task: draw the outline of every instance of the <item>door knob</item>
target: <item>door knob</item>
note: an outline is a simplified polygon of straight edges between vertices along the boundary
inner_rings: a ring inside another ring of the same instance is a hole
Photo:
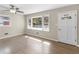
[[[62,29],[57,29],[60,30]]]

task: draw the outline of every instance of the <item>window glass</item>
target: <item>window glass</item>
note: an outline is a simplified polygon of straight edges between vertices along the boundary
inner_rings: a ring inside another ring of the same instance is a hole
[[[27,23],[27,27],[30,28],[31,28],[31,18],[28,18]]]
[[[0,16],[0,26],[9,26],[10,25],[10,21],[9,17],[5,16]]]
[[[49,31],[49,16],[44,16],[44,20],[43,24],[44,22],[43,26],[44,24],[43,29],[45,31]]]
[[[32,22],[33,20],[32,24],[33,22],[33,27],[38,28],[42,28],[42,17],[37,17],[39,18],[33,18]]]
[[[31,26],[31,19],[29,19],[29,26]]]
[[[46,17],[48,16],[44,17],[44,28],[48,28],[48,17]]]

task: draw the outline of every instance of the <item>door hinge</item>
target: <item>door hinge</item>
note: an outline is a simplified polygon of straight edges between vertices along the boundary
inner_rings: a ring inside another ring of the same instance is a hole
[[[76,25],[75,28],[76,30]]]
[[[76,43],[76,40],[75,41]]]
[[[75,15],[76,17],[76,14]]]

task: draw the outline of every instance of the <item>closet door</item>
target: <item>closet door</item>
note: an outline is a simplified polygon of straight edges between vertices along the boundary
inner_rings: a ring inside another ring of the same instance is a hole
[[[59,14],[58,17],[59,17],[58,20],[58,38],[60,42],[62,42],[66,43],[67,41],[67,27],[66,22],[68,21],[63,18],[64,16],[63,15],[65,14],[61,13],[63,14]]]
[[[71,44],[76,45],[77,43],[77,11],[71,11],[67,13],[69,18],[67,20],[67,39],[69,44]]]
[[[77,43],[77,11],[75,9],[74,11],[70,11],[62,13],[61,13],[57,16],[59,17],[58,20],[58,37],[59,41],[70,44],[76,45]]]

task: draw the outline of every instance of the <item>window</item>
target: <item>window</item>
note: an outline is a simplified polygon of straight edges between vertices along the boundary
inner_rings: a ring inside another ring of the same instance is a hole
[[[32,17],[28,18],[27,25],[28,29],[32,29],[45,31],[49,31],[49,15],[44,15],[46,16],[42,16]]]
[[[49,31],[49,24],[48,20],[49,22],[49,17],[48,16],[44,16],[44,20],[43,24],[44,22],[43,27],[44,32],[45,31]]]
[[[10,21],[8,20],[10,20],[8,16],[0,16],[0,27],[7,26],[9,26],[10,25]]]
[[[1,16],[0,19],[0,26],[3,26],[3,20]]]
[[[28,18],[28,24],[27,22],[28,28],[31,28],[31,18]]]
[[[32,18],[33,23],[32,21],[33,24],[33,27],[36,28],[42,28],[42,17],[37,17],[39,18]]]

